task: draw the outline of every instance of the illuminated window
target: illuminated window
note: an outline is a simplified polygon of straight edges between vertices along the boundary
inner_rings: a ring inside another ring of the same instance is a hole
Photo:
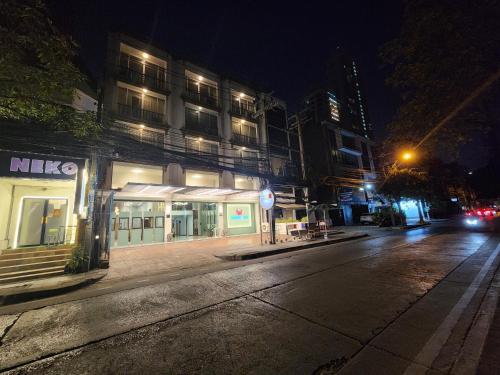
[[[338,121],[340,120],[339,115],[339,106],[336,97],[334,93],[328,92],[328,98],[330,111],[330,115],[333,120]]]

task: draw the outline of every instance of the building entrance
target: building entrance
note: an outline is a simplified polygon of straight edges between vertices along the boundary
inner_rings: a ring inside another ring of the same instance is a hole
[[[216,231],[217,225],[217,203],[193,202],[172,202],[172,235],[174,240],[184,240],[207,237],[213,237],[217,235]]]
[[[24,198],[22,204],[19,233],[18,238],[18,246],[37,246],[50,243],[52,244],[64,242],[64,235],[65,231],[68,205],[68,201],[65,199],[26,198]]]

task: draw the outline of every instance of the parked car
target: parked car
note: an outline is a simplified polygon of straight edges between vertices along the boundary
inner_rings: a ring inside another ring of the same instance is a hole
[[[360,216],[360,223],[363,225],[373,225],[375,224],[374,219],[374,214],[372,213],[365,213]]]

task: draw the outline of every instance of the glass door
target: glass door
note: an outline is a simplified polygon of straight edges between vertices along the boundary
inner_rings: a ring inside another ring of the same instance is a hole
[[[18,246],[35,246],[49,243],[57,243],[64,242],[64,238],[66,225],[67,203],[67,199],[24,198],[21,212],[20,227],[18,238]]]

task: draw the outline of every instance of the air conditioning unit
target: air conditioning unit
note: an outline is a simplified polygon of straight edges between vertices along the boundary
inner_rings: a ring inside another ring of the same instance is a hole
[[[265,222],[261,224],[261,231],[264,232],[269,232],[270,230],[270,224],[266,222]]]

